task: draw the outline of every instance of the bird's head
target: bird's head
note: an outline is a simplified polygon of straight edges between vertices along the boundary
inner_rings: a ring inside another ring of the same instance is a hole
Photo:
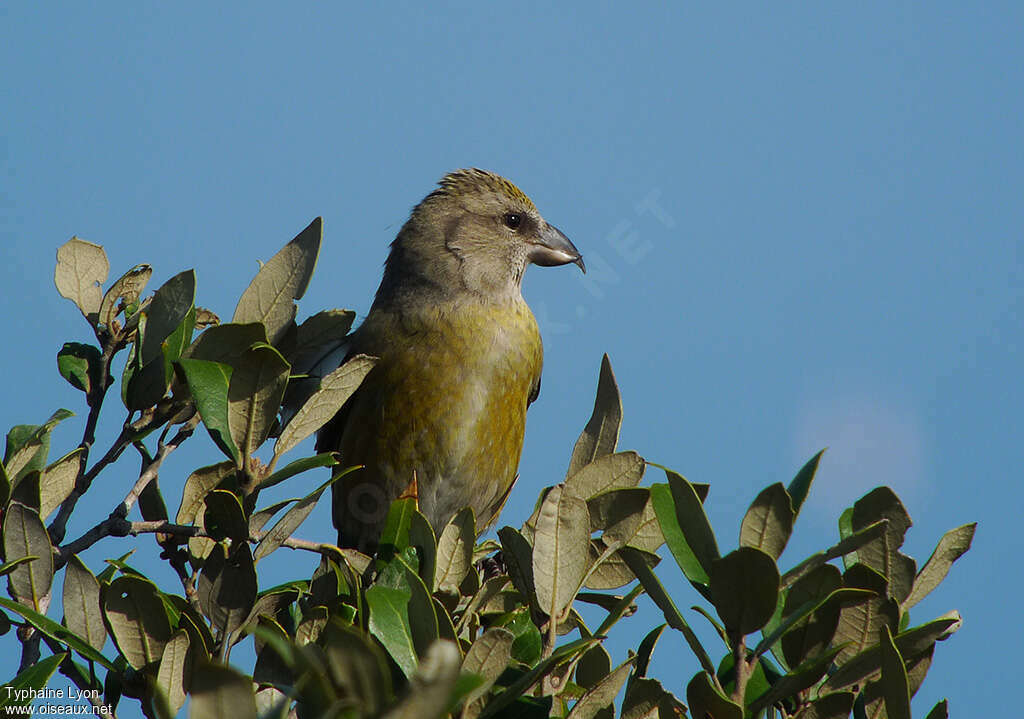
[[[418,205],[392,245],[380,291],[385,292],[416,284],[444,292],[471,292],[496,299],[518,293],[523,274],[528,264],[552,266],[574,263],[586,272],[581,254],[562,232],[544,220],[531,200],[511,182],[496,174],[478,169],[464,169],[448,173],[439,183],[439,187]]]

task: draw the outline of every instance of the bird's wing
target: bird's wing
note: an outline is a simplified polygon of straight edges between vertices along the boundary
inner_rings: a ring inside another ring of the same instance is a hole
[[[538,399],[541,388],[541,375],[538,373],[535,381],[530,390],[528,397],[527,407]]]

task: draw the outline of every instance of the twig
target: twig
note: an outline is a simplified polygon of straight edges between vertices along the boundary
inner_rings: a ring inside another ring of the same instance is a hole
[[[130,528],[134,523],[126,521],[126,516],[147,484],[156,477],[163,460],[193,433],[199,419],[198,414],[183,425],[171,441],[160,445],[156,455],[141,474],[132,489],[107,518],[96,525],[79,538],[61,547],[58,552],[54,565],[55,571],[64,566],[71,556],[87,549],[106,536],[126,536],[133,533]]]
[[[746,658],[745,638],[740,632],[730,633],[732,648],[735,677],[734,690],[731,699],[735,703],[745,707],[745,693],[747,684],[751,674],[751,667]]]
[[[60,506],[57,515],[47,529],[52,542],[56,545],[63,541],[66,531],[66,526],[78,501],[88,490],[96,476],[106,467],[120,457],[124,450],[133,443],[136,437],[161,425],[174,415],[180,407],[172,403],[151,408],[143,411],[138,419],[130,423],[126,422],[121,432],[101,459],[82,475],[85,464],[85,457],[80,462],[80,474],[76,481],[75,488]],[[84,448],[83,455],[89,451]]]
[[[71,556],[87,549],[104,537],[110,536],[121,537],[155,533],[163,533],[186,539],[194,537],[212,539],[216,541],[221,539],[196,526],[176,524],[166,520],[142,521],[130,521],[116,515],[116,510],[109,517],[98,524],[81,537],[59,548],[59,558],[55,559],[55,567],[62,567]],[[280,545],[292,549],[303,550],[333,557],[338,551],[333,545],[293,538],[288,538]],[[261,534],[249,536],[248,542],[257,543],[263,538]]]

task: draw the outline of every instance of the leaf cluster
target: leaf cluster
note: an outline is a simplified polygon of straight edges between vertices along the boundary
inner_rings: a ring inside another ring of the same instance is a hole
[[[125,697],[136,699],[147,717],[172,717],[188,705],[191,717],[310,717],[662,717],[910,717],[910,699],[925,677],[937,644],[960,628],[957,612],[914,625],[909,611],[938,585],[972,541],[974,524],[949,531],[922,567],[900,550],[912,521],[897,496],[886,487],[873,490],[841,515],[836,543],[784,570],[778,565],[823,456],[814,456],[787,485],[773,483],[757,494],[741,522],[737,548],[723,554],[704,508],[711,489],[617,446],[623,408],[609,359],[602,360],[594,409],[573,449],[564,481],[543,490],[527,522],[480,543],[473,511],[464,508],[436,535],[410,495],[393,503],[375,556],[293,536],[329,486],[353,467],[299,496],[267,503],[260,494],[309,470],[340,463],[334,452],[280,461],[334,416],[374,365],[374,357],[357,356],[339,365],[354,313],[328,310],[296,323],[297,307],[315,268],[322,234],[318,218],[261,268],[227,323],[195,304],[196,274],[182,271],[144,298],[152,268],[135,266],[104,290],[110,265],[101,247],[74,238],[59,249],[55,280],[60,293],[75,303],[91,328],[96,343],[67,342],[57,355],[58,371],[83,396],[88,412],[80,445],[48,463],[52,429],[73,414],[61,408],[42,424],[11,428],[0,470],[3,563],[10,599],[0,597],[0,635],[16,627],[22,667],[10,686],[41,689],[58,670],[111,714]],[[100,473],[128,448],[139,452],[142,467],[108,516],[69,542],[64,539],[77,503]],[[181,585],[163,588],[130,563],[131,550],[94,573],[78,555],[98,543],[151,534]],[[633,615],[643,593],[663,612],[665,623],[640,633],[635,649],[615,664],[603,643],[611,631]],[[201,426],[221,458],[180,479],[160,477],[161,464]],[[259,562],[282,548],[320,555],[313,575],[264,588]],[[658,680],[647,675],[654,650],[666,628],[678,632],[695,659],[692,670]],[[706,648],[654,570],[684,575],[699,603],[691,608],[712,626],[722,646]],[[100,458],[91,457],[98,417],[117,375],[126,416],[120,432]],[[251,667],[233,665],[232,648],[252,641],[256,658]],[[160,482],[181,497],[172,520]],[[64,571],[58,622],[53,578]],[[643,483],[651,466],[664,472],[664,481]],[[943,701],[928,716],[946,716]],[[9,692],[3,706],[22,701]]]

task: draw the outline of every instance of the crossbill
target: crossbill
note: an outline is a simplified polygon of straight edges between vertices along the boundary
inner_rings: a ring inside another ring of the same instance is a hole
[[[339,545],[371,551],[376,547],[390,503],[414,486],[420,510],[438,533],[463,506],[473,508],[479,532],[495,521],[515,480],[523,442],[527,407],[537,398],[540,389],[543,348],[536,321],[520,292],[526,265],[556,266],[574,262],[585,271],[581,254],[562,232],[544,220],[531,200],[509,180],[482,169],[464,169],[449,173],[413,211],[393,242],[373,304],[364,322],[349,338],[347,355],[371,354],[379,360],[350,399],[317,436],[317,451],[339,451],[343,466],[364,465],[364,469],[348,474],[333,485],[333,522],[339,533]]]

